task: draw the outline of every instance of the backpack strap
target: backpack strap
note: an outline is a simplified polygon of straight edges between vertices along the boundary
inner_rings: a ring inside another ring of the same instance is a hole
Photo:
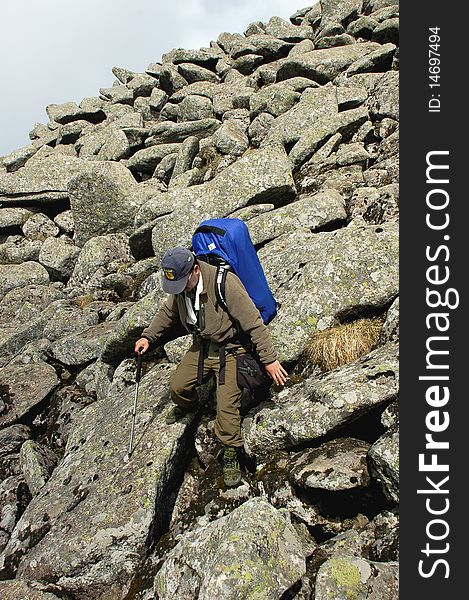
[[[225,296],[226,281],[227,273],[231,268],[227,263],[222,264],[218,265],[217,269],[215,285],[215,293],[217,301],[224,311],[229,312]]]

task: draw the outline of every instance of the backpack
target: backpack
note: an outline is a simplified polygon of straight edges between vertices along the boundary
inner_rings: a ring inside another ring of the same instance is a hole
[[[216,287],[215,289],[217,300],[224,310],[229,313],[225,298],[225,282],[227,273],[230,269],[238,276],[252,300],[258,309],[266,326],[277,315],[277,303],[269,287],[246,224],[239,218],[218,218],[203,221],[195,231],[192,238],[192,248],[198,259],[213,265],[217,266]]]

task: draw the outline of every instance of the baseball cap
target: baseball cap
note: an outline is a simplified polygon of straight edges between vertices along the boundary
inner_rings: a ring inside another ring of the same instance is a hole
[[[193,267],[195,260],[194,254],[188,249],[180,247],[167,250],[164,255],[161,263],[163,272],[162,285],[165,292],[171,294],[178,294],[182,292],[186,286],[188,279]]]

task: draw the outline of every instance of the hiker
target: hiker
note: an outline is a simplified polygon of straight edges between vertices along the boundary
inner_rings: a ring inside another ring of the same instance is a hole
[[[167,251],[162,258],[163,290],[170,295],[164,303],[149,326],[143,330],[142,335],[135,343],[135,353],[142,354],[148,350],[150,343],[155,342],[166,332],[181,323],[193,337],[192,345],[171,377],[170,387],[171,397],[175,405],[167,415],[166,422],[172,424],[180,420],[189,413],[197,410],[197,398],[194,387],[208,378],[211,373],[216,373],[217,383],[215,433],[224,447],[223,462],[223,475],[226,486],[235,486],[242,480],[239,460],[243,447],[240,408],[243,391],[237,384],[236,353],[246,353],[246,347],[252,344],[268,375],[276,385],[283,385],[289,376],[277,358],[277,354],[273,347],[270,334],[252,300],[238,277],[232,272],[227,273],[225,288],[226,300],[229,313],[219,306],[215,292],[215,279],[217,268],[196,258],[193,252],[180,246]]]

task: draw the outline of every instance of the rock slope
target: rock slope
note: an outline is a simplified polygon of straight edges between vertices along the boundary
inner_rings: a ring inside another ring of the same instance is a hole
[[[31,144],[0,159],[0,596],[5,599],[126,600],[230,598],[398,598],[398,330],[399,4],[394,0],[321,0],[289,17],[251,23],[243,34],[224,32],[206,48],[172,50],[140,74],[115,66],[115,83],[96,97],[47,107],[48,123],[33,126]],[[186,422],[168,426],[163,418],[169,409],[168,378],[187,347],[188,338],[170,340],[147,357],[139,390],[134,453],[126,457],[135,391],[133,343],[163,300],[158,262],[168,246],[189,245],[191,233],[202,219],[235,216],[246,221],[281,310],[269,327],[276,347],[293,377],[283,391],[273,388],[243,405],[246,454],[244,479],[237,489],[224,489],[214,433],[213,381],[199,389],[203,410]],[[308,362],[305,349],[313,332],[372,315],[385,323],[377,347],[354,362],[324,373]]]

